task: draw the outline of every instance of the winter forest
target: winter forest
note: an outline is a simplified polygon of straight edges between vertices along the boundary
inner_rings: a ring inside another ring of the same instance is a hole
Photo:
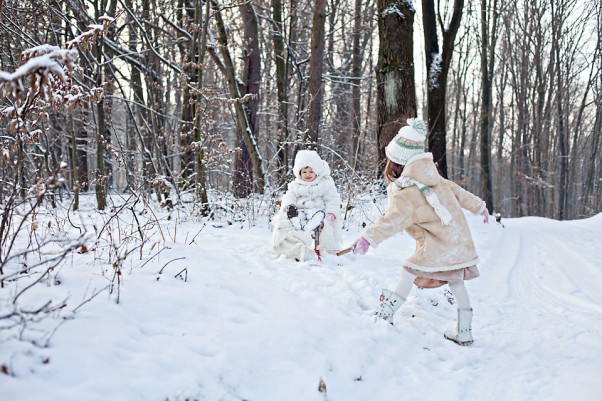
[[[600,211],[602,168],[600,164],[601,101],[600,6],[594,1],[424,1],[417,5],[407,1],[223,2],[104,0],[96,1],[3,1],[1,22],[2,148],[2,202],[9,202],[14,192],[20,192],[13,203],[38,184],[53,189],[49,202],[73,193],[72,209],[78,209],[78,194],[94,191],[99,211],[106,207],[108,191],[132,192],[145,197],[154,196],[167,207],[192,201],[196,213],[209,214],[224,206],[218,199],[236,204],[254,194],[275,198],[290,175],[291,159],[299,148],[315,147],[331,164],[339,185],[353,195],[381,176],[384,147],[407,118],[418,115],[428,120],[429,148],[434,154],[441,173],[486,199],[490,210],[509,216],[533,215],[561,219],[585,218]]]
[[[482,198],[498,222],[482,235],[527,260],[520,247],[501,240],[513,224],[527,239],[528,221],[547,231],[555,223],[587,222],[578,246],[583,246],[583,262],[600,279],[599,263],[584,260],[600,253],[597,230],[602,204],[602,3],[596,0],[175,0],[0,0],[0,400],[23,392],[18,378],[37,378],[40,390],[23,399],[35,400],[67,383],[46,371],[61,364],[52,350],[67,350],[74,341],[66,328],[92,318],[100,332],[120,343],[125,338],[102,328],[102,320],[120,327],[119,312],[100,311],[99,302],[142,310],[149,291],[176,292],[187,302],[201,291],[224,297],[215,289],[227,286],[234,294],[216,308],[227,315],[229,303],[246,302],[239,293],[252,292],[261,300],[260,287],[238,287],[246,276],[220,270],[224,265],[255,269],[253,280],[270,281],[306,301],[320,298],[319,286],[330,286],[330,280],[357,280],[344,289],[343,302],[367,309],[382,278],[362,272],[354,259],[312,278],[277,271],[291,268],[279,259],[261,264],[268,256],[269,221],[293,176],[293,162],[299,149],[313,149],[328,163],[340,195],[345,241],[350,241],[387,207],[383,179],[385,148],[409,118],[421,117],[428,127],[427,146],[441,175]],[[363,400],[350,394],[327,397],[328,378],[311,377],[312,393],[288,398],[286,389],[256,390],[257,377],[240,373],[226,356],[219,377],[203,382],[201,394],[173,379],[160,387],[138,382],[130,394],[78,387],[71,396],[58,392],[55,399],[105,400],[100,394],[112,394],[115,400],[145,399],[178,400]],[[418,316],[422,307],[438,307],[434,324],[445,321],[453,300],[442,290],[433,297],[418,294],[407,313]],[[593,306],[573,321],[576,328],[594,313],[594,326],[601,330],[602,298],[569,304]],[[349,373],[350,381],[380,389],[365,370]],[[167,326],[199,317],[180,311],[158,320]],[[156,315],[139,321],[145,336],[169,334],[150,324]],[[199,350],[177,349],[179,359],[194,350],[202,355],[220,355],[221,347]],[[494,260],[495,245],[476,239],[487,260]],[[389,338],[380,325],[376,333],[363,325],[352,330]],[[266,333],[254,328],[242,334],[260,342]],[[305,388],[303,372],[297,370],[293,387]],[[541,392],[517,400],[555,399]],[[563,357],[549,356],[541,363],[555,366]],[[390,262],[386,247],[375,264]],[[591,346],[589,332],[575,343]],[[317,267],[300,264],[297,273],[306,273]],[[204,261],[207,271],[197,271],[193,261]],[[425,368],[439,369],[439,362],[432,357]],[[448,399],[471,399],[459,390]],[[156,307],[167,316],[169,300]],[[571,265],[575,260],[564,254],[558,260]],[[347,355],[333,343],[337,359]],[[584,363],[575,366],[575,372],[594,366]],[[198,300],[194,310],[211,309]],[[188,360],[199,371],[211,368]],[[564,392],[569,386],[559,379],[557,387]],[[173,360],[153,361],[171,368]],[[257,350],[242,363],[261,357]],[[289,350],[277,338],[273,347]],[[82,327],[72,335],[89,335]],[[375,375],[386,369],[371,365]],[[535,371],[525,371],[527,377],[539,377]],[[211,312],[201,322],[212,324]],[[359,338],[348,342],[361,349]],[[530,392],[527,378],[520,388]],[[346,375],[331,379],[334,386]],[[93,273],[76,270],[86,265]],[[436,344],[418,348],[436,350]],[[548,382],[530,381],[542,387]]]

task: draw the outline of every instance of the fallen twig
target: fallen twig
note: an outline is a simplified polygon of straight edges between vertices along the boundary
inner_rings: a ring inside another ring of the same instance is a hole
[[[162,274],[164,268],[169,264],[175,261],[179,260],[186,259],[186,257],[179,257],[181,258],[176,258],[166,263],[160,270],[158,274]]]

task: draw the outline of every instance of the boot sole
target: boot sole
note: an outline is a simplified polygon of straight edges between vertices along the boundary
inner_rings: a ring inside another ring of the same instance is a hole
[[[457,344],[461,346],[468,346],[472,345],[474,340],[466,341],[459,341],[455,339],[451,338],[444,334],[444,338]]]

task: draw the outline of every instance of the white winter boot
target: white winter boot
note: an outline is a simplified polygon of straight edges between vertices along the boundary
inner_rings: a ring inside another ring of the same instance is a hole
[[[383,289],[380,298],[380,303],[375,313],[374,314],[377,319],[380,318],[393,324],[393,317],[395,313],[401,306],[406,300],[395,293],[387,289]]]
[[[471,327],[473,312],[472,308],[468,309],[458,309],[457,332],[455,333],[452,331],[447,331],[444,333],[444,337],[449,340],[457,343],[462,346],[467,346],[472,344],[473,342]]]

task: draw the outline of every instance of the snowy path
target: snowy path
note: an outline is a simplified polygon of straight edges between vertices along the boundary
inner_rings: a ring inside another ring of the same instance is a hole
[[[484,272],[481,283],[475,282],[474,288],[482,319],[487,351],[493,355],[491,362],[498,374],[491,377],[492,383],[482,382],[481,389],[474,393],[475,400],[479,391],[485,392],[494,389],[509,395],[508,399],[595,400],[600,398],[602,392],[596,390],[592,372],[600,371],[601,361],[599,334],[602,327],[602,299],[599,295],[602,281],[602,264],[597,263],[594,241],[590,241],[591,249],[584,249],[581,243],[585,238],[600,237],[600,231],[591,231],[577,224],[575,228],[570,227],[571,223],[561,223],[544,219],[524,218],[506,221],[506,228],[498,232],[487,258],[483,258],[481,265]]]
[[[482,225],[477,217],[469,220],[481,259],[481,277],[467,284],[475,312],[473,327],[475,342],[472,347],[460,347],[444,339],[442,333],[455,324],[455,307],[449,303],[447,287],[431,290],[414,290],[391,324],[373,321],[371,314],[381,288],[395,285],[401,261],[414,247],[407,235],[397,235],[363,257],[338,259],[332,256],[322,267],[273,258],[266,246],[271,232],[264,226],[249,229],[232,226],[206,229],[193,246],[175,242],[154,263],[128,269],[118,306],[110,296],[99,296],[57,331],[48,349],[30,349],[13,339],[0,344],[0,362],[9,359],[16,377],[0,375],[0,400],[110,400],[339,401],[399,400],[494,401],[599,401],[602,397],[597,381],[602,368],[602,214],[584,221],[562,222],[536,218],[506,219],[504,228],[496,224]],[[70,268],[62,270],[63,285],[41,289],[40,299],[54,291],[70,295],[76,306],[92,289],[105,287],[107,279],[84,256]],[[188,282],[173,277],[175,272],[188,268]],[[320,378],[326,383],[327,395],[317,391]],[[170,260],[185,257],[168,265],[161,276],[156,273]],[[352,242],[358,232],[346,232],[345,241]],[[198,233],[198,226],[187,222],[190,233]],[[38,362],[48,357],[48,364]]]

